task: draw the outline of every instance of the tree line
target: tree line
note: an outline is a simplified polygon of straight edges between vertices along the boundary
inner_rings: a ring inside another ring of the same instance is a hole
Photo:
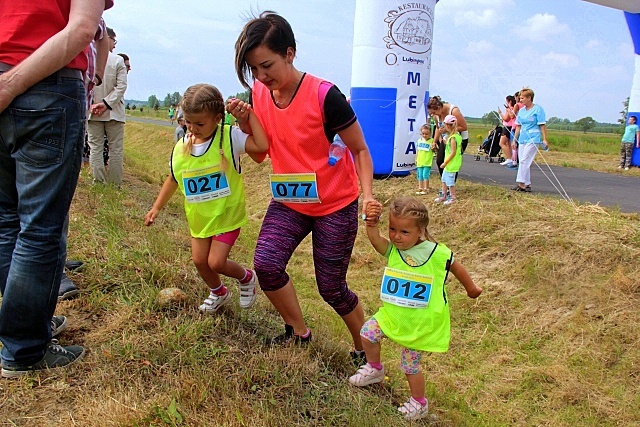
[[[178,105],[182,99],[182,95],[178,91],[173,93],[167,93],[162,103],[156,95],[149,96],[147,101],[146,106],[155,110],[157,110],[162,107],[167,108],[173,105]],[[240,99],[246,102],[249,102],[250,91],[249,90],[237,93],[232,97],[235,98]]]

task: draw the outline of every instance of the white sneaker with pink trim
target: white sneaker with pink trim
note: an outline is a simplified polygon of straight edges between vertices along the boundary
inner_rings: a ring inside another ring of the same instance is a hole
[[[251,307],[255,302],[257,298],[257,277],[255,271],[249,270],[252,273],[252,277],[250,281],[246,283],[240,283],[239,286],[240,290],[240,294],[239,303],[241,308],[246,309]]]
[[[384,379],[384,368],[380,370],[373,368],[369,363],[365,363],[367,364],[361,366],[355,374],[349,378],[349,382],[353,385],[358,387],[362,387],[373,384],[382,382]]]
[[[408,401],[398,408],[398,411],[403,414],[407,420],[414,420],[422,418],[428,415],[428,401],[424,406],[412,397]]]

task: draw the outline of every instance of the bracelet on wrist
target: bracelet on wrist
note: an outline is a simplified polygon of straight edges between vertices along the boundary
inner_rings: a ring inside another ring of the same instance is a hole
[[[94,82],[95,86],[100,86],[103,82],[101,76],[97,74],[95,74],[94,77]]]

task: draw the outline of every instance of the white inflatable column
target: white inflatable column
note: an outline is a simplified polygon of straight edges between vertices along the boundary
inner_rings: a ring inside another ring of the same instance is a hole
[[[415,143],[420,136],[420,128],[427,120],[426,104],[429,98],[429,84],[435,0],[403,3],[385,0],[356,0],[351,90],[351,104],[357,114],[374,162],[374,175],[406,174],[415,167]]]

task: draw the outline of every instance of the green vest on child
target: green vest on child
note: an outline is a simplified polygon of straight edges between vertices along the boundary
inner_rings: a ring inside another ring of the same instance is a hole
[[[461,168],[462,162],[462,136],[458,133],[456,133],[447,138],[445,149],[445,159],[449,156],[452,150],[451,145],[451,138],[454,138],[456,142],[456,151],[454,157],[446,166],[444,170],[451,173],[459,172]]]
[[[194,156],[190,153],[184,153],[183,148],[187,137],[178,141],[174,147],[171,159],[171,168],[173,176],[185,198],[184,208],[192,237],[205,238],[235,230],[243,226],[247,223],[244,188],[241,174],[235,169],[231,145],[230,126],[224,126],[223,150],[228,166],[226,171],[221,171],[221,156],[219,149],[222,127],[218,126],[216,134],[207,151],[200,156]]]
[[[426,141],[424,138],[420,138],[416,143],[416,167],[431,167],[433,162],[434,155],[433,146],[433,137]]]
[[[427,308],[413,308],[403,307],[383,301],[383,305],[374,316],[384,334],[390,339],[403,347],[419,351],[444,352],[448,350],[450,339],[450,318],[448,301],[444,284],[453,255],[450,249],[442,244],[435,244],[434,248],[426,262],[418,266],[411,266],[403,259],[399,250],[393,244],[388,259],[388,267],[395,269],[432,277],[429,302]]]

